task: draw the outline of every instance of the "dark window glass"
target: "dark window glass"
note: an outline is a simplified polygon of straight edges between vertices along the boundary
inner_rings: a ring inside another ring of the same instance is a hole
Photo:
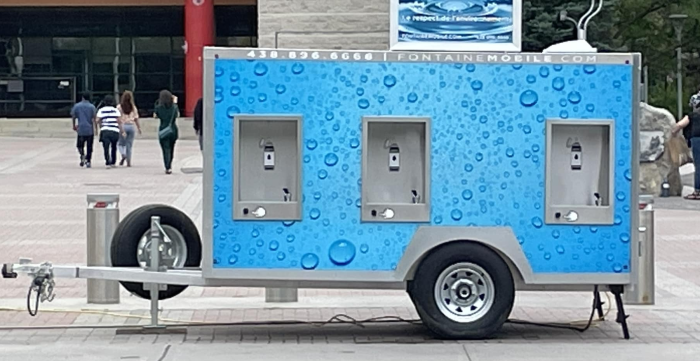
[[[147,56],[135,56],[136,68],[136,73],[166,73],[170,72],[170,63],[171,57],[167,55],[158,56],[154,55]]]

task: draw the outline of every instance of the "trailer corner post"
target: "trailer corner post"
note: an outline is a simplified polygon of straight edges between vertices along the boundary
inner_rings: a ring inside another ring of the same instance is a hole
[[[637,255],[632,255],[631,258],[638,258],[637,266],[638,270],[637,274],[638,276],[636,284],[631,289],[626,291],[624,295],[624,302],[631,305],[655,305],[655,274],[654,270],[655,252],[655,243],[654,232],[655,214],[652,201],[640,201],[640,208],[639,213],[640,223],[639,228],[638,251]]]

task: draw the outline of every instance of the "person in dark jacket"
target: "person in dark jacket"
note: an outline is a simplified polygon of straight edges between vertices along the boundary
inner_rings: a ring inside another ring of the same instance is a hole
[[[155,109],[154,116],[160,120],[159,133],[159,141],[162,151],[165,169],[166,174],[172,174],[172,163],[174,156],[175,145],[178,138],[178,129],[176,124],[176,120],[179,115],[179,111],[177,105],[177,99],[169,90],[164,90],[160,92],[159,99]]]
[[[200,151],[203,151],[203,99],[200,97],[196,104],[194,111],[194,119],[193,126],[195,131],[198,136],[200,148]]]
[[[694,181],[694,192],[686,196],[685,199],[690,200],[700,200],[700,93],[691,96],[690,105],[693,111],[688,115],[687,115],[679,122],[675,126],[672,131],[673,135],[677,134],[686,127],[690,126],[690,138],[693,160],[695,168]]]

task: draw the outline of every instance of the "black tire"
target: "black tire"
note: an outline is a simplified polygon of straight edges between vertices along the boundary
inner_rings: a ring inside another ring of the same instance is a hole
[[[110,250],[113,267],[139,267],[137,252],[139,242],[142,236],[149,230],[152,216],[160,216],[162,225],[168,225],[178,230],[184,238],[187,248],[187,255],[184,267],[199,267],[201,263],[201,256],[202,250],[201,239],[196,226],[189,217],[179,210],[169,206],[161,205],[147,205],[134,210],[123,219],[118,226],[113,236]],[[150,291],[144,288],[143,283],[129,282],[120,282],[126,290],[144,299],[150,300]],[[188,287],[184,285],[168,285],[166,290],[159,291],[159,300],[165,300],[176,296],[184,291]]]
[[[491,337],[506,321],[512,310],[515,295],[513,278],[507,265],[499,255],[487,247],[476,243],[466,242],[456,242],[439,247],[430,253],[420,264],[413,279],[408,285],[408,292],[423,322],[429,330],[442,338],[449,339],[483,339]],[[443,271],[458,263],[471,263],[482,268],[490,275],[495,290],[493,303],[486,313],[479,319],[469,322],[456,322],[445,315],[438,306],[435,295],[435,285]]]

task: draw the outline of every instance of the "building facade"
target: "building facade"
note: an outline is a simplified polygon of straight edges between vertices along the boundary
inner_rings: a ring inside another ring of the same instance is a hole
[[[71,106],[84,90],[90,92],[96,104],[105,95],[131,90],[135,93],[137,104],[144,114],[151,112],[160,90],[168,89],[178,96],[183,113],[190,114],[201,93],[201,46],[208,45],[248,47],[339,49],[387,49],[389,42],[389,1],[342,0],[1,0],[0,5],[0,117],[65,117]]]
[[[85,91],[90,91],[96,104],[104,95],[133,90],[139,109],[146,114],[151,112],[160,90],[168,89],[178,96],[182,110],[189,114],[201,92],[201,61],[197,59],[203,45],[257,46],[257,11],[254,0],[192,0],[188,7],[183,0],[4,0],[0,4],[0,117],[62,117],[67,115],[73,102]]]

